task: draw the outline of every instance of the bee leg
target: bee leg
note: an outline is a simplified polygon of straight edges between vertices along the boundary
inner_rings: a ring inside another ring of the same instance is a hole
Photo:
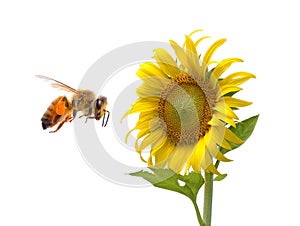
[[[58,126],[56,129],[56,130],[48,132],[50,133],[54,133],[58,131],[62,126],[65,122],[66,121],[62,121]]]
[[[73,109],[73,118],[75,118],[77,113],[77,110],[75,109]]]
[[[73,115],[72,113],[73,117],[70,117],[70,122],[71,122],[75,119],[77,112],[77,110],[73,109]]]
[[[76,116],[77,112],[77,104],[75,100],[72,101],[73,112],[73,116],[72,120],[74,120]]]
[[[56,129],[56,130],[48,132],[50,133],[54,133],[58,131],[62,126],[64,123],[69,121],[72,122],[69,120],[73,120],[72,119],[71,115],[68,115],[65,120],[60,123]]]
[[[85,114],[87,115],[83,115],[79,116],[79,118],[86,117],[85,123],[87,123],[88,118],[89,119],[93,119],[96,117],[90,116],[88,115],[90,114]]]
[[[68,121],[71,122],[76,118],[72,115],[74,114],[69,114],[65,120],[66,123]]]
[[[90,116],[86,116],[85,124],[86,122],[87,124],[87,120],[90,119],[95,119],[95,117]]]
[[[88,115],[83,115],[79,116],[79,118],[86,117],[88,117]],[[87,119],[85,122],[86,124]]]
[[[82,117],[85,116],[86,118],[85,122],[86,124],[88,119],[92,119],[96,118],[91,116],[92,114],[92,108],[89,108],[89,112],[85,115],[80,116]]]
[[[66,122],[68,121],[71,122],[75,119],[75,116],[71,117],[71,115],[70,115],[68,120]]]
[[[88,115],[91,116],[93,111],[93,110],[90,106]]]
[[[70,115],[72,114],[68,115],[66,119],[65,118],[65,122],[69,122],[67,121],[72,122],[74,118]]]
[[[103,116],[102,123],[102,127],[106,127],[106,125],[107,125],[110,114],[111,113],[107,110],[105,110],[105,112]],[[107,118],[106,116],[106,112],[108,114]],[[106,118],[107,119],[106,120],[104,119]],[[103,122],[105,121],[105,123]]]

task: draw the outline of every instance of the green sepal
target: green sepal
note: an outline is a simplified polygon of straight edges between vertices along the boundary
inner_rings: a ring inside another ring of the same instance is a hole
[[[223,174],[216,176],[214,179],[214,181],[221,181],[227,177],[227,174]]]
[[[206,74],[206,79],[208,79],[209,80],[215,68],[213,68],[210,70],[206,69],[205,76]]]
[[[153,172],[143,171],[143,170],[129,174],[135,176],[141,177],[157,187],[173,191],[180,193],[188,197],[193,201],[195,201],[199,190],[205,182],[201,174],[202,173],[198,173],[192,172],[188,174],[183,176],[184,175],[177,174],[173,171],[169,169],[148,168]],[[182,185],[179,183],[183,183]]]
[[[230,92],[224,95],[224,96],[228,96],[231,97],[240,91],[232,91],[234,92]],[[233,110],[235,109],[233,108],[232,108]]]

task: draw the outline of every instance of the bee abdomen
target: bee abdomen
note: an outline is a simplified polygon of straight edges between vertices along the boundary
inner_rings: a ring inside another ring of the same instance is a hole
[[[43,120],[42,118],[42,126],[43,130],[44,130],[51,126],[53,124],[47,120]]]
[[[61,96],[57,98],[56,98],[49,106],[45,112],[42,118],[41,119],[42,123],[42,127],[44,130],[55,125],[57,123],[61,116],[56,113],[56,106],[59,101],[63,98],[66,98]]]

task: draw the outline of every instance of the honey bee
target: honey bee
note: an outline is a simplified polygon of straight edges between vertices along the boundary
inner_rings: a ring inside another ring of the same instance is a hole
[[[42,123],[43,129],[50,127],[50,122],[52,123],[51,127],[60,122],[59,126],[56,130],[50,132],[56,132],[65,122],[74,120],[78,112],[82,112],[82,115],[78,118],[86,117],[86,123],[88,119],[96,119],[97,121],[103,118],[102,125],[104,128],[107,124],[110,115],[110,111],[106,110],[107,103],[107,99],[105,96],[101,96],[97,97],[95,93],[89,90],[81,89],[77,90],[63,83],[51,78],[40,75],[36,76],[40,78],[52,82],[51,85],[52,87],[67,91],[73,94],[70,102],[65,96],[56,98],[50,105],[42,118]],[[46,113],[50,116],[45,117]],[[56,116],[58,120],[54,120]]]

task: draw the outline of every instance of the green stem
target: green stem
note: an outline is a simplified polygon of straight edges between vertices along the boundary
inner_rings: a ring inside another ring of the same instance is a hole
[[[206,224],[206,226],[211,226],[212,205],[213,189],[213,175],[214,174],[205,172],[205,180],[204,197],[203,215],[203,218]]]
[[[197,204],[196,200],[192,200],[196,213],[198,221],[200,225],[201,226],[207,226],[203,220],[200,213],[199,208]]]

